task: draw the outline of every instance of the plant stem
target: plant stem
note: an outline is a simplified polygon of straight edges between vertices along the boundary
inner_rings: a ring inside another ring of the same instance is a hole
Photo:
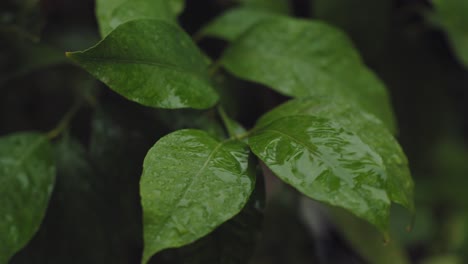
[[[56,138],[62,134],[64,130],[68,127],[72,119],[78,111],[80,108],[82,104],[81,100],[75,102],[65,115],[64,115],[55,128],[54,128],[47,133],[47,137],[51,140]]]

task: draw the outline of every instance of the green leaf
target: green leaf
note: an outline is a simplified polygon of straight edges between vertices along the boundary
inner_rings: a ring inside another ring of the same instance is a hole
[[[468,68],[468,18],[466,14],[468,13],[468,1],[464,0],[433,0],[432,2],[434,5],[436,14],[434,18],[445,30],[453,47],[461,62]]]
[[[289,4],[289,0],[237,0],[240,2],[245,6],[251,8],[253,8],[263,10],[270,12],[278,13],[283,14],[287,14],[291,13],[291,8]]]
[[[315,116],[332,120],[337,123],[348,131],[355,133],[362,141],[379,154],[384,163],[387,177],[387,191],[389,196],[392,201],[400,204],[412,211],[414,209],[413,198],[414,185],[408,165],[407,158],[395,138],[391,135],[382,122],[372,115],[363,111],[357,106],[348,102],[325,97],[310,97],[308,98],[291,100],[267,113],[258,120],[257,126],[261,127],[278,119],[289,116],[302,115],[308,115]]]
[[[10,258],[18,251],[24,247],[37,231],[43,219],[53,187],[55,178],[55,168],[51,148],[46,137],[40,134],[34,133],[19,133],[0,138],[0,177],[1,181],[0,188],[0,234],[0,263],[7,263]]]
[[[277,176],[309,197],[328,204],[344,208],[375,225],[381,230],[387,229],[390,202],[386,190],[385,168],[380,156],[376,153],[356,135],[325,119],[309,116],[289,116],[277,120],[263,127],[257,129],[248,140],[251,149]]]
[[[277,17],[273,19],[264,20],[256,24],[249,30],[235,41],[226,51],[222,59],[222,63],[228,71],[240,78],[264,84],[285,95],[296,97],[317,96],[330,96],[358,102],[363,108],[381,118],[391,130],[395,130],[393,117],[386,89],[382,82],[364,65],[359,56],[346,36],[336,29],[323,23],[289,18]]]
[[[218,96],[213,87],[209,78],[207,70],[208,64],[204,56],[188,35],[179,28],[162,21],[154,20],[135,20],[121,25],[95,46],[85,51],[67,53],[67,56],[115,91],[128,99],[147,106],[166,108],[185,108],[190,107],[199,109],[211,107],[218,100]]]
[[[176,13],[171,4],[171,3],[175,1],[169,2],[166,0],[131,0],[133,1],[125,0],[98,0],[96,3],[96,15],[101,35],[103,37],[109,34],[113,30],[120,25],[133,20],[142,19],[159,19],[171,23],[176,24]]]
[[[231,263],[236,264],[247,263],[256,249],[256,245],[259,239],[263,221],[263,213],[265,202],[265,187],[261,173],[261,170],[257,170],[257,177],[256,186],[246,205],[239,214],[221,225],[208,235],[190,244],[183,247],[162,252],[152,259],[151,263],[175,263],[194,264],[217,263],[226,264]]]
[[[148,153],[144,161],[143,174],[140,183],[140,190],[143,209],[144,243],[143,263],[147,262],[152,255],[164,249],[178,247],[188,244],[208,234],[218,226],[239,213],[246,203],[254,187],[255,174],[248,162],[249,156],[248,148],[244,143],[232,140],[220,142],[210,137],[207,133],[197,130],[179,130],[160,139]]]
[[[234,120],[229,117],[221,106],[218,109],[221,117],[225,126],[229,136],[231,137],[235,137],[242,134],[246,133],[246,129],[240,124]]]
[[[185,5],[185,0],[169,0],[169,5],[171,9],[174,13],[174,14],[179,15],[184,11]]]
[[[241,7],[239,8],[235,8],[227,11],[223,14],[219,16],[202,28],[200,32],[201,36],[208,36],[215,37],[229,41],[233,41],[236,39],[254,25],[260,21],[265,19],[272,18],[279,15],[267,11],[265,10]]]

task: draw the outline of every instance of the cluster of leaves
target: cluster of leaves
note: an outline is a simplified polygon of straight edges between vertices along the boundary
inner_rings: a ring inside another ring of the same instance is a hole
[[[158,110],[159,122],[168,124],[169,134],[163,136],[150,125],[114,121],[122,112],[117,110],[97,111],[94,120],[89,153],[65,131],[85,100],[91,105],[95,103],[92,95],[82,92],[80,101],[72,107],[55,129],[46,134],[35,132],[19,132],[0,138],[0,173],[3,183],[0,187],[1,215],[0,263],[6,263],[36,235],[32,243],[47,241],[48,233],[37,232],[41,224],[52,228],[58,219],[71,223],[77,220],[67,214],[45,215],[47,207],[70,207],[87,216],[82,220],[92,222],[111,221],[116,212],[106,208],[106,202],[95,203],[91,209],[73,201],[78,198],[93,201],[115,198],[106,193],[106,183],[117,181],[115,189],[122,194],[118,199],[121,207],[126,207],[131,214],[127,216],[143,223],[143,250],[141,262],[146,264],[157,252],[192,244],[185,254],[194,261],[202,263],[245,263],[250,249],[237,250],[242,246],[248,247],[255,233],[247,230],[257,226],[263,195],[263,172],[259,168],[261,163],[283,181],[308,197],[328,205],[342,208],[372,224],[387,236],[391,203],[397,203],[413,212],[413,184],[406,157],[395,138],[397,130],[385,84],[365,64],[347,36],[337,28],[318,20],[292,18],[288,1],[266,1],[244,0],[203,27],[192,38],[178,25],[177,18],[185,8],[183,0],[96,0],[96,12],[101,40],[94,46],[83,51],[67,52],[68,58],[124,98],[150,108],[171,110]],[[233,119],[230,105],[243,103],[232,101],[228,94],[239,80],[263,85],[291,99],[262,115],[248,130]],[[466,23],[453,18],[449,5],[437,0],[438,21],[445,27],[462,62],[466,61],[463,33]],[[128,227],[128,233],[113,234],[112,229],[74,231],[101,244],[110,235],[115,246],[121,236],[131,236],[139,232],[138,225]],[[208,37],[221,39],[228,43],[221,56],[212,59],[200,49],[196,42]],[[135,169],[120,163],[128,154],[143,164],[138,195],[125,189],[136,184]],[[157,142],[145,153],[122,141],[153,143],[158,138]],[[216,245],[221,239],[219,250],[206,255],[200,253],[206,245]],[[103,262],[112,259],[110,250],[94,253]],[[111,178],[112,172],[133,176],[131,181]],[[178,126],[178,112],[193,120]],[[46,64],[59,62],[60,58],[54,54]],[[101,211],[106,217],[92,215],[89,211]],[[102,182],[95,183],[92,175],[103,178]],[[91,166],[89,160],[106,161]],[[127,220],[123,219],[114,224],[116,228]],[[207,123],[206,114],[216,117]],[[61,189],[52,195],[54,184]],[[68,187],[76,183],[81,189]],[[69,176],[55,179],[56,174]],[[191,113],[186,108],[198,110]],[[61,135],[61,140],[51,145]]]

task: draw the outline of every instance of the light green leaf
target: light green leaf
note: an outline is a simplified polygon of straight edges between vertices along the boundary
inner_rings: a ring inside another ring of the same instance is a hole
[[[468,1],[464,0],[432,0],[436,13],[434,18],[445,30],[453,47],[461,62],[468,68],[468,15],[467,17],[468,9]]]
[[[296,97],[317,96],[328,96],[350,100],[358,102],[363,108],[381,118],[388,127],[394,132],[395,126],[387,92],[382,82],[363,63],[347,37],[336,29],[323,23],[282,17],[277,17],[273,19],[264,20],[256,24],[249,30],[235,41],[226,51],[222,59],[222,63],[228,71],[240,78],[263,84],[285,95]]]
[[[154,20],[135,20],[121,25],[98,44],[88,50],[69,53],[66,55],[115,91],[128,99],[147,106],[165,108],[185,108],[190,107],[199,109],[211,107],[218,100],[218,96],[211,84],[207,71],[208,63],[203,55],[188,35],[179,28],[162,21]]]
[[[234,120],[229,117],[226,113],[222,107],[219,108],[219,110],[220,115],[226,129],[230,137],[235,137],[242,134],[246,133],[246,129],[240,124]]]
[[[219,16],[202,28],[200,32],[201,36],[208,36],[215,37],[229,41],[233,41],[255,24],[262,20],[269,18],[272,18],[279,15],[261,9],[257,9],[241,7],[226,11],[225,13]]]
[[[0,233],[0,263],[7,263],[10,258],[18,251],[24,247],[33,236],[38,229],[44,216],[53,187],[55,178],[55,168],[52,151],[49,143],[46,137],[40,134],[34,133],[19,133],[7,136],[0,139]]]
[[[248,140],[251,149],[277,176],[309,197],[328,204],[344,208],[356,215],[370,222],[382,230],[387,229],[390,203],[386,190],[385,167],[379,155],[375,152],[356,135],[325,119],[309,116],[289,116],[277,120],[263,127],[257,129]]]
[[[147,262],[152,255],[164,249],[178,247],[188,244],[208,234],[218,226],[239,213],[246,203],[254,187],[255,173],[249,163],[249,149],[244,143],[234,140],[219,142],[201,130],[179,130],[160,139],[148,153],[144,161],[143,174],[140,183],[140,189],[143,209],[144,243],[143,263]]]
[[[185,0],[169,0],[169,4],[171,9],[174,13],[174,14],[179,15],[184,11],[185,5]],[[166,1],[168,0],[164,0]]]
[[[170,2],[166,0],[131,0],[133,1],[125,0],[96,0],[96,15],[101,35],[103,38],[118,26],[127,22],[138,19],[157,19],[176,24],[176,13],[171,4],[174,1]]]
[[[407,158],[395,138],[391,135],[382,122],[372,115],[363,111],[357,106],[348,102],[325,97],[311,97],[307,98],[291,100],[267,113],[259,119],[257,126],[261,127],[278,119],[289,116],[302,115],[310,115],[330,119],[337,123],[348,131],[355,133],[362,141],[379,154],[385,164],[387,187],[387,192],[391,200],[404,206],[412,211],[414,209],[413,198],[413,194],[414,184],[409,170]]]
[[[251,8],[259,9],[271,12],[283,14],[287,14],[291,13],[291,8],[289,4],[289,0],[237,0],[240,2],[245,6]]]

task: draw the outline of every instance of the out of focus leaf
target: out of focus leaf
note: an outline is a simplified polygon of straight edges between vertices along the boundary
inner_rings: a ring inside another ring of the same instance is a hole
[[[0,139],[0,178],[2,182],[0,188],[0,263],[7,263],[13,255],[27,244],[39,228],[44,216],[54,184],[55,178],[55,166],[50,145],[47,138],[41,134],[29,132],[23,132],[6,136]]]

